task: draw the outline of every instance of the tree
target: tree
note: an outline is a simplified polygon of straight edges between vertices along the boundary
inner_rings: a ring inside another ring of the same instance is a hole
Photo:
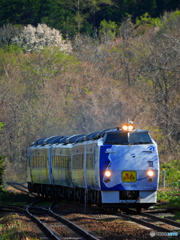
[[[65,52],[70,53],[72,49],[70,42],[63,40],[62,39],[62,35],[58,30],[49,28],[46,24],[38,24],[37,28],[36,28],[31,25],[29,25],[24,27],[22,32],[17,36],[11,39],[12,43],[15,44],[19,45],[25,50],[30,52],[31,51],[36,51],[42,49],[47,46],[52,47],[54,46],[59,47],[60,50]]]
[[[117,33],[117,24],[114,24],[116,23],[111,21],[107,22],[106,20],[102,20],[104,21],[101,21],[100,25],[100,29],[99,32],[102,38],[103,34],[104,35],[108,36],[110,39],[114,40]]]
[[[22,30],[22,26],[20,25],[16,25],[14,26],[10,24],[6,24],[8,25],[4,25],[2,26],[4,27],[0,28],[0,48],[5,47],[6,47],[12,43],[11,39],[20,34]]]
[[[3,180],[3,176],[5,168],[5,165],[4,160],[5,156],[0,156],[0,191],[2,186]],[[0,123],[0,130],[1,132],[2,128],[4,125],[1,121]]]

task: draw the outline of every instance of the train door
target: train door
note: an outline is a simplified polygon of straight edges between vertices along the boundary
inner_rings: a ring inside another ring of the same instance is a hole
[[[27,182],[31,182],[31,171],[30,158],[30,154],[31,152],[29,148],[27,151],[26,149],[26,172]]]
[[[95,184],[98,189],[98,184],[99,186],[98,181],[99,177],[98,179],[99,168],[99,166],[98,162],[99,164],[98,157],[98,148],[96,143],[94,151],[95,157]]]
[[[49,151],[49,162],[48,160],[49,164],[49,183],[52,184],[53,184],[52,171],[52,162],[53,150],[53,146],[52,146],[48,149]]]
[[[32,148],[29,153],[29,159],[30,173],[31,183],[33,184],[32,170],[32,163],[33,155]]]

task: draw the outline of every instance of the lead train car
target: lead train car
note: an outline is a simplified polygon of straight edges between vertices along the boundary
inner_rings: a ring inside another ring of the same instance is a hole
[[[159,162],[157,145],[146,130],[140,130],[136,129],[131,125],[127,125],[126,127],[106,130],[92,133],[86,135],[60,136],[52,137],[48,139],[42,139],[38,140],[29,147],[26,154],[27,166],[27,174],[28,188],[30,192],[36,192],[43,195],[65,196],[71,198],[75,198],[83,201],[86,190],[88,188],[88,201],[109,207],[118,208],[124,208],[133,207],[139,209],[146,208],[156,203],[159,174]]]

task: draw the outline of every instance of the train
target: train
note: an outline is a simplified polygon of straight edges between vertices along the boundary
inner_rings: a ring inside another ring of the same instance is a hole
[[[157,193],[159,177],[159,160],[157,143],[151,137],[147,130],[136,129],[131,122],[120,127],[97,131],[86,134],[82,134],[53,136],[48,138],[42,138],[35,141],[31,145],[26,151],[26,173],[29,193],[37,193],[43,196],[50,196],[59,197],[63,196],[69,199],[74,199],[83,202],[86,196],[87,202],[110,208],[136,208],[139,213],[142,208],[148,208],[156,204],[157,198]]]

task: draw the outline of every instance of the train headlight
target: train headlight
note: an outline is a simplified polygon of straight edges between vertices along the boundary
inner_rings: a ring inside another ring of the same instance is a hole
[[[152,177],[154,174],[155,173],[151,170],[150,169],[147,173],[149,177]]]
[[[122,130],[126,131],[130,131],[134,130],[134,125],[130,124],[126,125],[124,125],[122,126]]]
[[[122,128],[125,132],[128,128],[128,126],[127,125],[123,125]]]
[[[134,130],[134,126],[133,125],[129,125],[128,127],[129,131],[130,131]]]
[[[110,170],[106,170],[105,172],[105,176],[108,177],[112,176],[111,175],[111,171]]]

